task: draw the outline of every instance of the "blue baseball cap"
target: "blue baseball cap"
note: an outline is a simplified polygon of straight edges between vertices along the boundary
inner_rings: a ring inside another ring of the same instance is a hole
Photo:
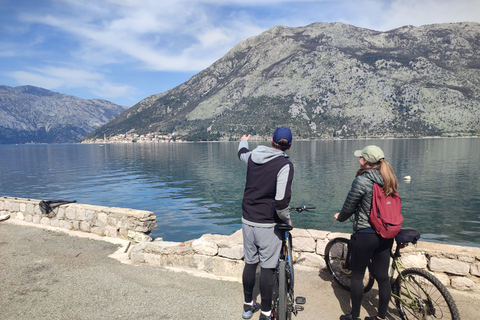
[[[291,130],[285,127],[281,127],[277,128],[273,136],[273,141],[278,144],[279,144],[278,141],[282,139],[286,139],[288,142],[288,146],[291,145],[292,141],[292,135]]]

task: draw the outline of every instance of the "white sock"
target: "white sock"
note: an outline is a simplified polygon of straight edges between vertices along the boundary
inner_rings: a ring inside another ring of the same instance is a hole
[[[252,301],[248,303],[246,302],[243,303],[246,305],[253,306],[254,302],[253,299]]]
[[[263,311],[260,312],[266,316],[270,316],[272,311],[271,310],[267,312]]]

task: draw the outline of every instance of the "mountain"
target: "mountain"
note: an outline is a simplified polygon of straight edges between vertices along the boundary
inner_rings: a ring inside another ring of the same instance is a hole
[[[50,91],[42,88],[31,86],[10,87],[6,86],[0,86],[0,144],[47,143],[67,143],[79,141],[94,130],[109,121],[127,108],[103,100],[95,99],[87,100],[76,97]]]
[[[402,137],[479,135],[480,129],[480,23],[462,23],[427,25],[419,27],[407,26],[385,32],[371,30],[340,23],[315,23],[304,27],[294,28],[277,26],[257,36],[242,41],[223,57],[184,83],[164,93],[151,96],[143,100],[91,134],[86,138],[91,139],[116,136],[121,137],[127,133],[145,134],[157,132],[191,140],[222,140],[237,139],[244,133],[250,133],[261,139],[269,137],[279,124],[291,127],[295,137],[304,139],[370,137]]]

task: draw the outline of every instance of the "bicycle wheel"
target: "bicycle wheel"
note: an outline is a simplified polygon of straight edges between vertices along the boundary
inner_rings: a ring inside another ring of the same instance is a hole
[[[290,303],[290,297],[288,291],[288,282],[287,275],[288,277],[286,266],[287,268],[287,262],[283,260],[279,262],[278,271],[278,303],[276,317],[277,315],[279,320],[291,320],[291,311],[289,307]]]
[[[460,318],[456,305],[453,298],[444,285],[434,276],[423,269],[415,268],[410,268],[403,271],[396,280],[394,289],[396,306],[403,320],[416,319],[420,319],[424,320],[431,319],[450,319],[459,320]]]
[[[343,238],[335,238],[330,241],[326,246],[324,255],[328,271],[333,275],[334,280],[345,290],[350,291],[351,275],[351,270],[344,268],[347,257],[350,240]],[[370,275],[370,267],[366,270],[363,283],[364,287],[364,292],[368,292],[372,287],[374,283],[374,279]]]

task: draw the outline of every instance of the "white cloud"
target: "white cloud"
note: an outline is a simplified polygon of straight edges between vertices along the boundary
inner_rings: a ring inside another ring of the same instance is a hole
[[[170,77],[161,78],[169,72],[195,73],[207,67],[224,55],[241,41],[277,25],[294,27],[307,25],[314,22],[342,22],[375,30],[384,31],[407,25],[420,25],[445,22],[480,21],[480,0],[270,0],[93,0],[48,0],[31,3],[27,0],[16,0],[30,3],[15,14],[0,13],[0,17],[9,17],[9,22],[0,23],[0,33],[9,37],[0,41],[1,57],[7,59],[23,59],[17,66],[8,66],[9,74],[21,84],[30,84],[50,88],[73,88],[82,86],[104,98],[123,94],[130,99],[140,99],[144,97],[132,98],[131,94],[141,92],[155,93],[158,88],[171,88],[180,83],[172,83]],[[143,83],[152,83],[147,90],[129,78],[137,78]]]
[[[95,94],[98,96],[108,98],[118,98],[134,90],[131,86],[111,83],[105,80],[103,74],[76,69],[49,67],[44,68],[39,68],[28,71],[16,71],[11,73],[11,76],[19,83],[28,83],[28,84],[52,90],[60,88],[75,88],[79,87],[88,88]]]

